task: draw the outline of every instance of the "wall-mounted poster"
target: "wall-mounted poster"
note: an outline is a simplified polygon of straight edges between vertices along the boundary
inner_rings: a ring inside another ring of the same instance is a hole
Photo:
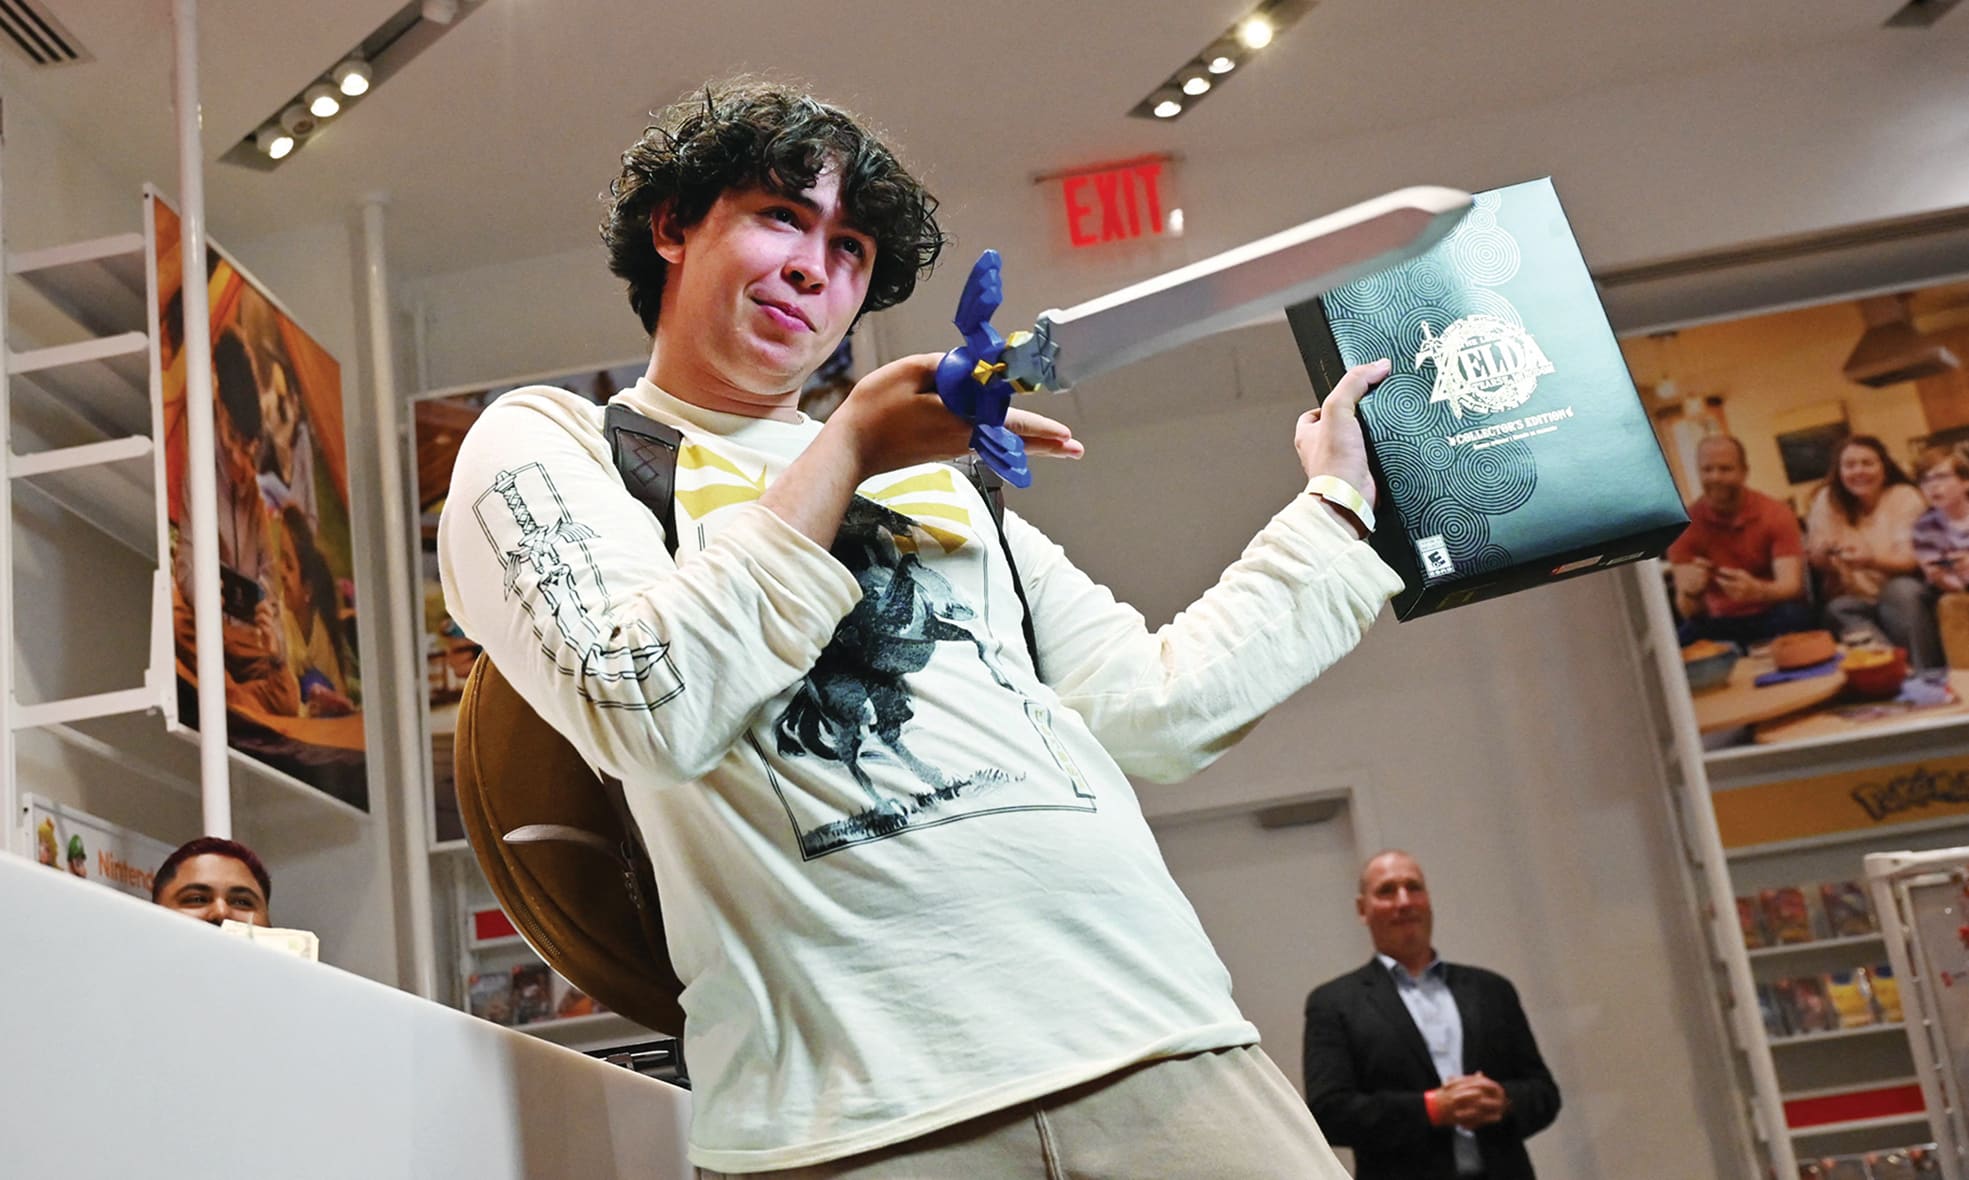
[[[29,842],[38,863],[108,886],[149,901],[154,875],[172,851],[172,847],[133,830],[109,822],[89,813],[30,794],[25,796],[23,818],[29,829]]]
[[[232,751],[366,812],[368,797],[340,364],[228,256],[215,248],[208,252],[216,456],[198,459],[216,466],[228,743]],[[185,360],[178,215],[155,193],[147,194],[157,279],[154,330],[164,428],[164,497],[178,690],[176,723],[190,730],[198,726],[195,635],[191,605],[194,562],[212,558],[194,553],[191,542]]]
[[[431,839],[438,844],[465,839],[458,810],[453,767],[453,744],[461,689],[481,649],[462,633],[445,608],[437,559],[437,523],[450,489],[450,478],[460,443],[481,411],[504,393],[530,385],[558,386],[603,405],[619,391],[634,386],[648,368],[646,358],[613,365],[477,387],[436,391],[420,396],[413,406],[415,486],[420,524],[420,574],[422,639],[427,681],[428,780],[432,787]],[[858,367],[852,334],[806,383],[799,402],[802,412],[822,421],[841,402],[864,369]]]
[[[1622,347],[1690,511],[1692,525],[1668,551],[1663,591],[1671,601],[1698,725],[1710,749],[1862,735],[1883,729],[1969,723],[1969,280],[1890,292],[1629,338]]]

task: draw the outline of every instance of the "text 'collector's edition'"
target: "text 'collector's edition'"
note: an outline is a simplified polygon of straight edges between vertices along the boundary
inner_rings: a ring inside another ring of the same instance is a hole
[[[1287,314],[1317,394],[1323,399],[1350,366],[1388,357],[1391,375],[1360,404],[1378,496],[1374,547],[1406,583],[1393,602],[1398,618],[1417,617],[1555,580],[1659,555],[1689,521],[1551,182],[1543,179],[1480,194],[1472,211],[1452,234],[1422,256],[1291,309]]]

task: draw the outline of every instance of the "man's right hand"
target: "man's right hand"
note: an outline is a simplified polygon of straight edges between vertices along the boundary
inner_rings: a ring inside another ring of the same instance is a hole
[[[766,491],[758,502],[796,530],[823,547],[830,547],[857,486],[871,476],[917,464],[954,458],[969,451],[972,426],[946,408],[934,390],[935,368],[942,354],[918,354],[882,366],[861,379],[810,445]],[[1004,425],[1023,439],[1029,455],[1080,458],[1085,449],[1065,424],[1030,411],[1010,409]]]
[[[1676,590],[1682,595],[1693,598],[1703,593],[1708,587],[1713,571],[1712,563],[1706,558],[1698,557],[1691,562],[1674,564],[1672,568]]]
[[[1506,1111],[1506,1097],[1501,1085],[1480,1072],[1451,1079],[1441,1087],[1439,1100],[1446,1124],[1473,1130],[1499,1121]]]
[[[895,469],[958,457],[969,450],[972,425],[949,411],[935,392],[935,373],[942,354],[930,353],[906,357],[877,368],[859,380],[840,408],[830,418],[825,429],[847,432],[859,477],[856,482]],[[1029,455],[1079,458],[1085,451],[1066,424],[1034,412],[1015,408],[1008,410],[1004,425],[1023,439]]]
[[[1350,368],[1319,406],[1302,414],[1295,429],[1294,444],[1307,478],[1323,475],[1334,476],[1356,489],[1371,508],[1378,495],[1369,471],[1365,441],[1358,419],[1358,403],[1377,384],[1388,376],[1389,362],[1382,360]]]

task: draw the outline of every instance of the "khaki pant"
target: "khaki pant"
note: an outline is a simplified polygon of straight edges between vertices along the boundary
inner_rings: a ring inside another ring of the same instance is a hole
[[[1145,1063],[1073,1088],[964,1122],[895,1146],[814,1166],[759,1173],[770,1180],[1247,1180],[1346,1180],[1347,1175],[1289,1082],[1261,1050],[1249,1046]],[[699,1169],[700,1180],[717,1180],[726,1174]]]

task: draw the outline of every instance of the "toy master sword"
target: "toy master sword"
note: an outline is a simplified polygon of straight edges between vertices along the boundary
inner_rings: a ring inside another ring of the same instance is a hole
[[[1420,185],[1392,192],[1066,309],[1041,313],[1033,328],[1002,337],[989,322],[1002,300],[999,254],[986,249],[967,278],[954,321],[965,342],[945,355],[937,367],[936,390],[949,409],[974,425],[971,444],[986,464],[1016,487],[1029,487],[1032,478],[1021,439],[1002,425],[1013,393],[1062,391],[1090,377],[1307,301],[1342,285],[1416,257],[1450,233],[1472,205],[1468,192]]]

